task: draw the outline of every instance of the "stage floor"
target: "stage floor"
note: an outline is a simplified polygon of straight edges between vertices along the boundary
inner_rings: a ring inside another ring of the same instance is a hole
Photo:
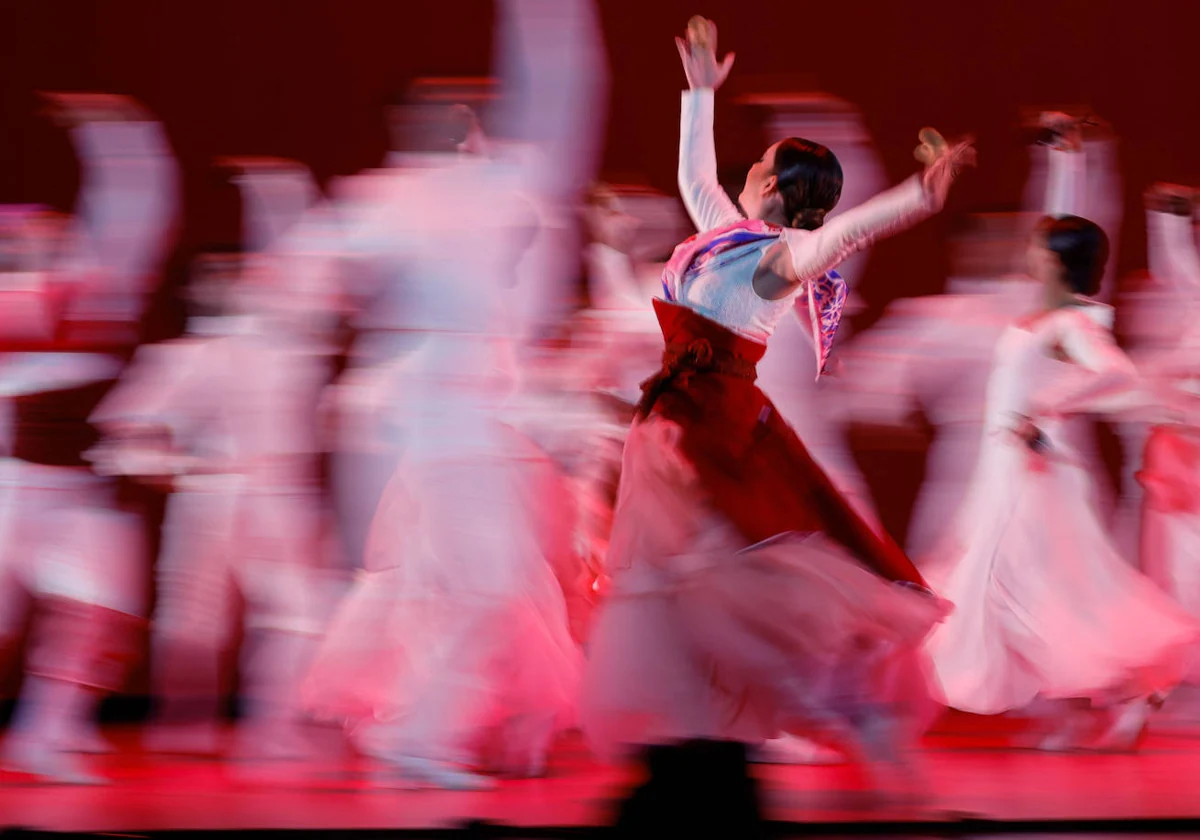
[[[611,806],[635,780],[632,770],[602,766],[591,759],[578,741],[567,740],[556,752],[546,779],[502,783],[498,790],[482,793],[418,791],[386,786],[366,763],[336,752],[319,762],[275,764],[150,756],[139,751],[137,730],[119,727],[106,732],[122,750],[116,755],[95,758],[93,767],[113,780],[107,787],[50,786],[16,774],[0,773],[0,826],[64,832],[155,832],[185,830],[286,830],[439,829],[478,820],[528,828],[603,826]],[[825,823],[832,834],[857,824],[909,824],[908,832],[963,820],[995,821],[1007,825],[978,825],[975,834],[1034,829],[1039,822],[1085,821],[1077,830],[1129,830],[1119,822],[1200,818],[1200,726],[1158,725],[1137,755],[1045,754],[1013,748],[1013,731],[1004,723],[952,720],[926,741],[928,801],[919,805],[885,806],[867,790],[860,772],[854,767],[760,767],[768,818],[789,823]]]

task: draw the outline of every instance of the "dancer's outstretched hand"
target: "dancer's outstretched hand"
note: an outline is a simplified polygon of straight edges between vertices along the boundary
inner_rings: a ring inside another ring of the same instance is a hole
[[[700,16],[695,16],[689,20],[686,39],[677,37],[675,40],[689,85],[693,89],[709,88],[716,90],[723,84],[732,67],[736,55],[729,53],[719,64],[716,58],[717,44],[717,27],[712,21]]]
[[[1145,196],[1145,201],[1147,208],[1155,212],[1184,216],[1190,216],[1193,212],[1193,208],[1200,197],[1200,191],[1186,186],[1166,183],[1156,183],[1147,190]]]
[[[1046,139],[1044,143],[1060,151],[1077,152],[1081,151],[1083,147],[1083,124],[1080,118],[1063,112],[1053,111],[1048,111],[1041,114],[1038,121],[1039,126],[1045,133]]]
[[[229,173],[233,176],[245,174],[283,173],[293,173],[305,171],[305,167],[296,161],[284,158],[265,156],[218,156],[213,159],[213,165],[216,169]]]
[[[919,134],[920,144],[914,152],[916,159],[926,165],[922,180],[923,186],[938,210],[944,205],[950,186],[963,168],[976,165],[977,157],[973,138],[967,137],[953,144],[949,144],[936,129],[925,127]]]
[[[91,122],[137,122],[151,119],[148,111],[139,103],[131,97],[116,94],[86,93],[40,92],[39,96],[43,103],[42,113],[57,124],[68,128]]]

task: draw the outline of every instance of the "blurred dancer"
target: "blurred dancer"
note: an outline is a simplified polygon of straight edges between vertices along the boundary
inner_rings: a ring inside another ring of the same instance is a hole
[[[1118,155],[1118,140],[1111,126],[1086,109],[1078,109],[1064,114],[1060,111],[1053,114],[1076,120],[1082,135],[1078,155],[1082,174],[1072,180],[1069,194],[1062,199],[1074,208],[1087,208],[1088,215],[1103,231],[1110,244],[1110,253],[1118,251],[1125,206]],[[1055,189],[1053,182],[1055,178],[1054,145],[1057,128],[1047,122],[1047,113],[1033,112],[1028,122],[1033,141],[1030,146],[1031,164],[1025,187],[1023,206],[1029,211],[1036,212],[1048,191]],[[1116,291],[1116,261],[1104,267],[1099,290],[1095,297],[1098,302],[1112,304]]]
[[[542,222],[528,198],[548,174],[529,149],[488,143],[488,153],[430,156],[424,168],[380,185],[375,207],[353,220],[347,250],[400,287],[406,306],[398,321],[420,342],[397,369],[396,387],[404,400],[404,455],[372,521],[364,574],[339,610],[307,684],[307,702],[317,714],[349,721],[356,745],[411,779],[441,787],[478,788],[490,783],[478,770],[493,769],[522,776],[541,774],[554,734],[572,722],[581,657],[569,632],[562,588],[545,556],[545,537],[531,489],[537,486],[528,466],[529,443],[503,420],[516,383],[515,353],[531,319],[511,294],[521,260]],[[506,33],[502,61],[520,59],[527,81],[574,75],[573,51],[563,47],[579,30],[556,31],[555,20],[573,23],[595,14],[587,0],[506,0],[496,6]],[[516,103],[529,120],[557,100],[532,96]]]
[[[920,563],[929,555],[950,523],[948,513],[961,501],[974,471],[984,430],[987,378],[997,342],[1008,325],[1037,306],[1037,287],[1028,279],[1010,275],[1020,218],[1018,213],[975,215],[951,245],[953,270],[947,294],[898,301],[889,306],[880,322],[842,349],[845,412],[859,422],[897,427],[908,426],[919,413],[936,429],[927,455],[925,476],[911,515],[905,550]]]
[[[1095,222],[1105,234],[1112,254],[1118,251],[1125,206],[1119,166],[1117,138],[1111,126],[1086,109],[1076,109],[1067,114],[1052,112],[1077,121],[1081,135],[1080,150],[1072,157],[1079,172],[1062,195],[1064,210]],[[1090,479],[1085,491],[1107,529],[1112,531],[1117,505],[1101,449],[1096,417],[1083,416],[1064,419],[1059,435],[1066,440]],[[1023,205],[1031,215],[1031,227],[1041,215],[1038,209],[1048,191],[1056,190],[1053,146],[1056,128],[1047,121],[1053,118],[1045,114],[1031,116],[1029,127],[1034,141],[1030,148],[1031,166],[1026,183]],[[1095,301],[1109,305],[1114,302],[1116,291],[1116,258],[1105,266]],[[1126,444],[1126,451],[1136,461],[1139,450],[1129,449],[1136,441]],[[1126,488],[1132,479],[1127,475]],[[1123,429],[1119,420],[1117,430]]]
[[[1110,333],[1111,309],[1088,299],[1098,288],[1108,256],[1106,236],[1096,224],[1072,215],[1050,214],[1038,225],[1029,249],[1030,273],[1044,288],[1043,310],[1010,327],[1000,341],[989,381],[986,436],[973,482],[950,535],[927,568],[931,581],[956,609],[930,638],[929,649],[948,705],[977,714],[997,714],[1043,702],[1054,728],[1040,744],[1045,749],[1073,748],[1084,744],[1083,718],[1062,708],[1070,700],[1086,700],[1116,709],[1111,725],[1097,743],[1108,748],[1129,748],[1137,742],[1152,704],[1181,679],[1189,648],[1200,634],[1200,627],[1120,557],[1086,496],[1088,475],[1079,465],[1060,419],[1083,413],[1144,408],[1146,400],[1131,362],[1117,349]],[[1054,209],[1065,206],[1078,183],[1081,141],[1078,123],[1068,118],[1054,123],[1057,182]]]
[[[16,284],[5,283],[0,321],[4,353],[0,365],[5,431],[0,513],[1,645],[13,646],[26,608],[33,605],[34,622],[22,693],[5,748],[7,766],[72,784],[98,782],[70,753],[108,750],[95,729],[96,707],[104,694],[120,688],[145,610],[144,560],[140,518],[118,510],[114,486],[91,473],[83,457],[96,438],[87,416],[117,376],[137,334],[137,322],[169,246],[178,207],[178,173],[161,126],[134,101],[111,95],[48,95],[50,115],[71,131],[83,172],[77,208],[65,227],[15,249],[26,258]]]
[[[1146,192],[1148,275],[1138,288],[1123,292],[1120,311],[1123,332],[1131,343],[1130,356],[1140,367],[1144,361],[1155,367],[1164,354],[1173,355],[1179,346],[1180,337],[1187,334],[1200,304],[1200,258],[1197,254],[1193,223],[1194,192],[1188,188],[1159,183]],[[1137,477],[1151,432],[1148,424],[1126,420],[1117,424],[1124,452],[1121,486],[1121,496],[1114,525],[1115,535],[1123,554],[1133,561],[1141,552],[1140,526],[1145,520],[1142,484]]]
[[[578,484],[588,547],[587,551],[596,572],[603,578],[623,445],[640,391],[640,385],[658,366],[661,355],[661,334],[650,303],[661,286],[662,265],[637,258],[642,222],[627,205],[621,193],[603,184],[594,189],[584,213],[590,240],[585,252],[590,305],[584,319],[590,341],[586,344],[584,370],[576,371],[575,378],[594,391],[598,422],[584,456]]]
[[[1196,327],[1196,317],[1200,312],[1200,264],[1193,237],[1193,219],[1196,191],[1160,184],[1151,192],[1152,229],[1157,228],[1159,246],[1165,246],[1164,261],[1156,265],[1157,275],[1165,280],[1158,290],[1175,304],[1154,347],[1145,347],[1137,358],[1141,370],[1163,386],[1177,412],[1174,421],[1149,428],[1144,463],[1135,478],[1144,489],[1140,535],[1140,558],[1143,571],[1192,615],[1200,618],[1200,410],[1200,331]],[[1187,682],[1200,684],[1200,651],[1193,651]]]
[[[289,290],[278,275],[255,274],[239,255],[199,257],[191,287],[192,301],[217,315],[191,319],[187,338],[140,350],[128,376],[96,413],[96,419],[110,434],[109,444],[96,453],[98,466],[109,472],[168,478],[175,491],[169,499],[158,571],[158,597],[153,624],[155,692],[161,703],[159,723],[149,746],[160,751],[213,752],[219,747],[216,725],[221,653],[228,648],[237,603],[244,603],[246,637],[242,657],[248,725],[241,729],[240,753],[253,756],[292,757],[303,753],[304,745],[296,730],[299,684],[320,628],[316,573],[322,565],[325,540],[320,494],[316,417],[318,398],[329,377],[328,360],[304,333],[312,325],[297,317]]]
[[[943,609],[934,598],[891,582],[923,583],[900,549],[868,528],[814,463],[803,444],[754,384],[755,369],[776,324],[803,297],[818,330],[816,369],[824,368],[846,291],[831,270],[844,257],[939,210],[957,169],[973,156],[967,143],[948,148],[932,130],[923,132],[926,172],[829,222],[823,218],[839,202],[842,170],[827,148],[794,137],[771,146],[751,169],[740,198],[743,215],[718,185],[712,135],[713,93],[730,71],[732,55],[717,63],[715,25],[693,17],[687,42],[676,39],[690,89],[683,94],[679,181],[686,207],[701,233],[679,246],[663,275],[663,298],[654,301],[666,343],[661,371],[648,381],[625,450],[610,559],[614,581],[593,638],[583,709],[584,730],[600,754],[610,756],[638,746],[652,746],[649,761],[656,775],[627,802],[622,828],[646,830],[668,810],[675,819],[695,806],[689,800],[708,773],[723,773],[740,797],[746,790],[744,742],[755,743],[800,726],[822,726],[860,746],[871,759],[898,760],[892,713],[876,683],[884,648],[918,646]],[[723,796],[696,813],[716,818]],[[753,803],[741,798],[742,815],[750,819]]]

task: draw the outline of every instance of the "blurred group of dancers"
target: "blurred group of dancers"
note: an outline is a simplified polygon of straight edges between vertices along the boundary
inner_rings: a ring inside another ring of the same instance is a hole
[[[677,43],[683,68],[679,185],[690,226],[672,196],[597,183],[607,74],[592,0],[496,0],[498,85],[427,81],[386,112],[394,149],[380,167],[319,186],[302,163],[262,158],[221,158],[243,199],[242,245],[198,253],[188,270],[186,334],[162,343],[139,344],[140,326],[181,226],[181,180],[165,127],[139,103],[113,94],[46,94],[47,114],[69,131],[83,170],[74,213],[0,206],[0,442],[0,646],[6,663],[25,662],[19,701],[2,749],[5,767],[58,782],[99,783],[83,755],[111,750],[96,728],[100,700],[122,689],[148,623],[155,713],[144,744],[150,750],[278,760],[314,758],[313,724],[334,725],[398,782],[471,790],[542,773],[557,738],[578,729],[602,759],[646,748],[659,768],[726,744],[768,762],[861,761],[873,769],[910,767],[920,737],[942,709],[1032,716],[1034,748],[1131,750],[1172,691],[1200,676],[1200,265],[1194,229],[1200,192],[1160,183],[1145,193],[1150,266],[1119,294],[1110,254],[1121,226],[1122,199],[1112,130],[1090,114],[1040,114],[1023,210],[969,215],[953,234],[948,293],[893,302],[873,327],[852,337],[844,324],[871,245],[938,213],[975,149],[925,128],[918,137],[918,174],[890,190],[858,113],[830,96],[795,97],[768,127],[776,136],[733,200],[719,182],[712,135],[714,95],[732,69],[710,21],[695,17]],[[909,428],[919,417],[935,432],[903,549],[884,532],[845,438],[850,423]],[[242,714],[232,747],[219,727],[222,660],[239,625]],[[149,558],[143,518],[117,494],[131,480],[168,496],[158,558]],[[1119,493],[1109,491],[1094,431],[1097,415],[1115,422],[1124,448]],[[574,272],[582,259],[589,281],[581,306]],[[1127,350],[1113,336],[1119,314]]]

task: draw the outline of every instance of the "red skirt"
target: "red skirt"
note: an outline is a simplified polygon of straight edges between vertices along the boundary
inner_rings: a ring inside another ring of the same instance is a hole
[[[639,408],[641,415],[656,414],[678,425],[683,432],[678,447],[694,469],[709,503],[729,520],[751,546],[786,533],[821,533],[843,545],[856,559],[886,579],[927,587],[915,566],[894,541],[868,526],[815,462],[799,438],[756,384],[754,366],[765,353],[765,345],[748,340],[687,308],[657,300],[653,302],[667,346],[662,370],[644,384],[644,398]]]

